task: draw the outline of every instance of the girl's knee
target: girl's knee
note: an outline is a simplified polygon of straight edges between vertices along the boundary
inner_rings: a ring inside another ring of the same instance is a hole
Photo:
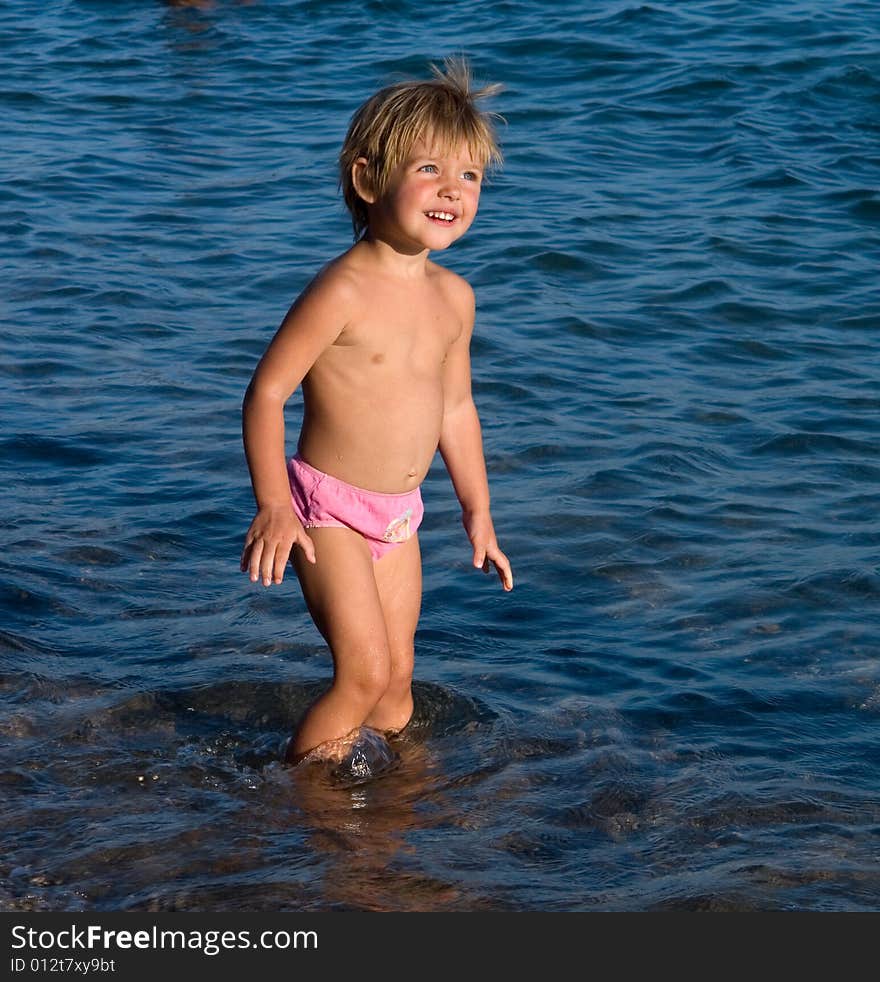
[[[370,708],[382,698],[387,690],[392,679],[392,669],[387,653],[383,656],[362,658],[356,666],[338,674],[335,684],[352,694],[357,701]]]
[[[391,652],[389,679],[389,688],[396,688],[407,687],[411,684],[414,666],[414,647],[409,647]]]

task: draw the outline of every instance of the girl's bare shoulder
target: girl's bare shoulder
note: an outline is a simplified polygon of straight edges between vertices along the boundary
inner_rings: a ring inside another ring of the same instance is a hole
[[[435,284],[437,289],[441,291],[448,303],[463,315],[472,314],[475,304],[475,298],[473,289],[468,281],[458,274],[436,263],[429,261],[428,266],[428,272]]]

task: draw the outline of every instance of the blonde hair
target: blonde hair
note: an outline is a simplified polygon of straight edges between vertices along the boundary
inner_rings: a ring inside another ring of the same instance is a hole
[[[359,237],[368,226],[367,203],[359,196],[354,186],[352,171],[354,163],[362,157],[368,161],[362,176],[366,185],[378,198],[386,191],[393,173],[405,160],[415,144],[430,134],[440,149],[448,150],[466,145],[475,162],[484,167],[501,165],[502,155],[494,132],[493,119],[502,119],[497,114],[481,110],[475,103],[497,93],[502,86],[494,83],[473,91],[469,65],[463,57],[445,58],[443,70],[432,64],[433,79],[425,81],[406,81],[387,86],[366,101],[354,114],[339,157],[340,183],[345,203],[351,215],[355,239]]]

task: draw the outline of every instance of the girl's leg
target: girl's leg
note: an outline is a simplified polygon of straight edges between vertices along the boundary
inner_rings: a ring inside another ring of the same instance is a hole
[[[374,572],[374,564],[365,540],[349,528],[310,528],[309,534],[314,543],[317,563],[307,562],[299,550],[294,550],[293,561],[310,614],[331,649],[334,665],[333,685],[308,710],[288,748],[287,760],[293,762],[318,745],[344,736],[364,722],[385,694],[391,677],[391,664],[385,617]]]
[[[421,560],[418,536],[414,534],[409,540],[389,551],[374,564],[374,573],[383,614],[390,658],[390,676],[387,690],[365,720],[365,724],[380,730],[402,730],[412,715],[413,705],[411,689],[414,659],[414,638],[420,613],[422,590]]]

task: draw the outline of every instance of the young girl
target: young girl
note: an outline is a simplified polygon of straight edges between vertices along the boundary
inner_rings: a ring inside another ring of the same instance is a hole
[[[419,487],[438,447],[453,483],[477,568],[495,568],[505,591],[514,588],[510,564],[498,545],[492,519],[480,424],[472,397],[469,349],[475,314],[474,292],[464,279],[429,260],[429,251],[446,249],[468,230],[476,214],[484,171],[501,158],[489,118],[475,103],[495,88],[472,92],[466,63],[450,60],[430,81],[398,83],[379,91],[354,114],[340,157],[341,182],[356,234],[356,244],[323,268],[294,303],[256,369],[243,403],[243,440],[258,510],[245,538],[241,567],[256,582],[281,584],[288,559],[294,564],[310,614],[333,654],[333,685],[309,708],[287,750],[287,761],[333,756],[361,726],[398,733],[411,718],[414,639],[421,602],[421,564],[417,530],[424,514]],[[296,455],[285,464],[283,405],[301,383],[305,410]]]

